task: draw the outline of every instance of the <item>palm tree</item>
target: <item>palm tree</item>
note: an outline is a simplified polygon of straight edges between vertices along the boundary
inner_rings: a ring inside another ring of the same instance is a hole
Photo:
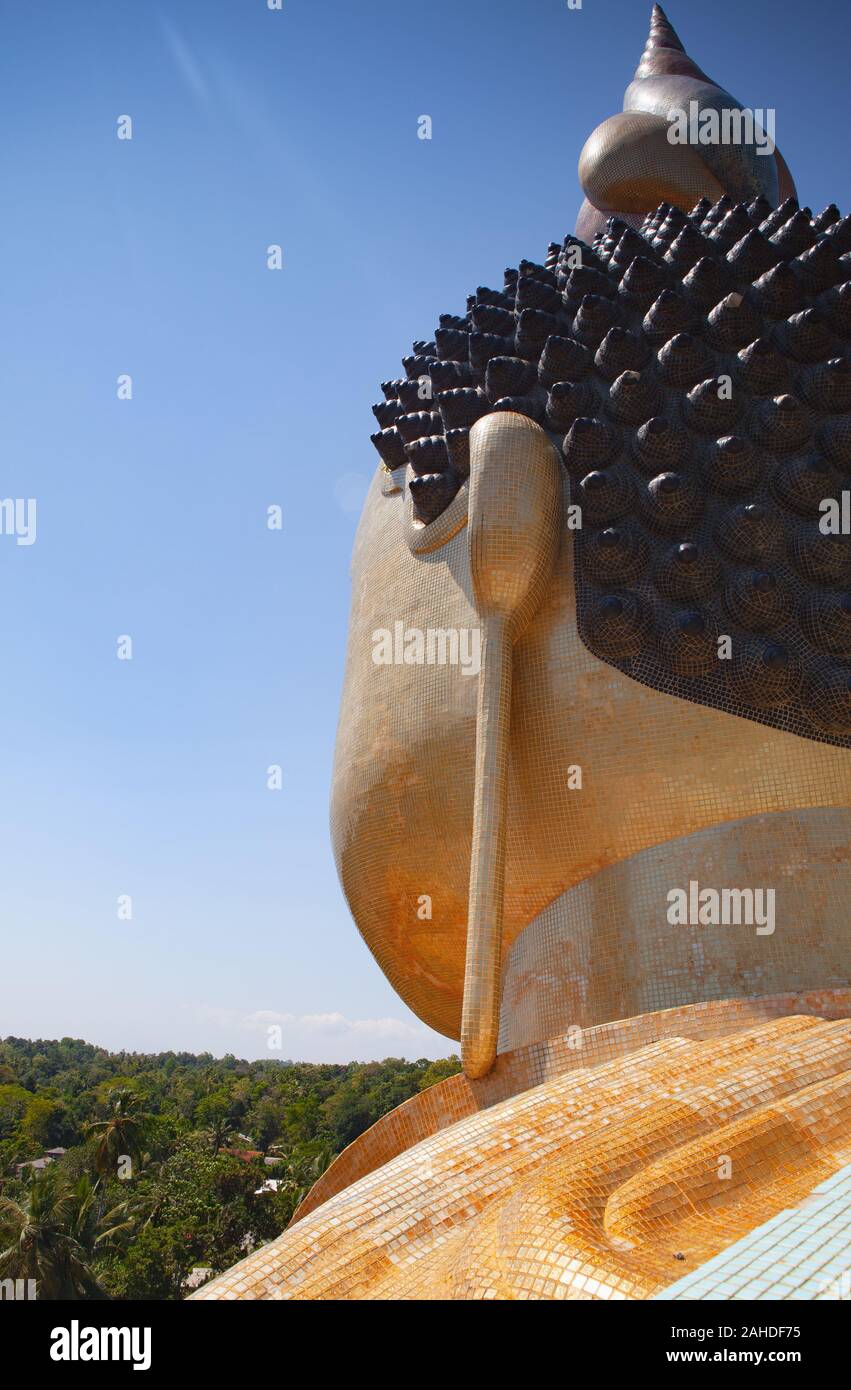
[[[152,1160],[148,1153],[141,1157],[141,1165],[136,1176],[137,1180],[148,1179],[147,1190],[135,1190],[125,1199],[117,1203],[110,1211],[102,1213],[99,1207],[96,1225],[97,1232],[93,1242],[94,1247],[124,1245],[126,1237],[146,1229],[160,1212],[164,1198],[154,1183],[162,1168],[162,1164]]]
[[[97,1194],[97,1182],[93,1183],[88,1173],[83,1173],[75,1181],[67,1183],[71,1202],[68,1225],[69,1232],[85,1251],[91,1252],[95,1244],[98,1225]]]
[[[195,1114],[196,1122],[210,1141],[213,1152],[217,1152],[234,1132],[234,1128],[230,1116],[231,1101],[228,1095],[222,1088],[200,1099],[196,1107]]]
[[[286,1223],[333,1160],[333,1154],[330,1148],[321,1148],[317,1152],[290,1156],[284,1168],[274,1170],[281,1183],[278,1189],[279,1207],[286,1213]]]
[[[132,1159],[140,1155],[145,1137],[145,1128],[151,1117],[141,1110],[138,1097],[128,1088],[116,1087],[109,1094],[111,1110],[106,1119],[94,1122],[87,1126],[87,1133],[96,1140],[94,1161],[96,1170],[102,1178],[117,1175],[119,1159],[127,1155]]]
[[[0,1198],[0,1277],[35,1281],[37,1299],[107,1298],[106,1294],[85,1263],[85,1252],[75,1232],[80,1218],[78,1195],[54,1164],[34,1176],[22,1205],[7,1198]]]
[[[120,1235],[134,1228],[134,1222],[126,1219],[131,1213],[131,1201],[120,1202],[108,1212],[104,1212],[104,1202],[101,1179],[92,1180],[86,1172],[69,1185],[72,1204],[68,1225],[69,1232],[87,1254],[92,1255],[100,1244],[112,1242]]]

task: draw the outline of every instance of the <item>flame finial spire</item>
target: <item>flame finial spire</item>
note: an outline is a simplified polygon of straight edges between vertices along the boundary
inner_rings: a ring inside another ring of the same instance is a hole
[[[663,9],[656,3],[651,11],[649,31],[635,75],[625,93],[622,111],[599,125],[586,142],[579,160],[579,175],[585,198],[576,225],[577,236],[590,242],[611,214],[637,227],[646,215],[664,201],[686,212],[704,196],[714,203],[725,192],[736,202],[763,196],[773,207],[796,190],[779,150],[759,148],[756,139],[742,136],[736,141],[704,139],[703,127],[698,141],[691,133],[703,118],[718,122],[736,112],[751,116],[751,127],[739,121],[738,130],[754,129],[754,113],[746,113],[740,102],[704,72],[689,55]],[[673,117],[690,122],[688,139],[670,138]]]
[[[649,34],[634,79],[639,80],[650,76],[677,75],[693,77],[706,82],[713,82],[686,53],[684,46],[660,5],[654,4],[651,16]]]

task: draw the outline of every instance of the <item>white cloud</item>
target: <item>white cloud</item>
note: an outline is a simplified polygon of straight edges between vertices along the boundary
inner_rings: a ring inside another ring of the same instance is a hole
[[[170,21],[161,16],[160,20],[166,45],[185,83],[200,101],[206,103],[209,98],[208,88],[199,66],[186,44]]]
[[[339,1012],[318,1013],[297,1015],[266,1010],[260,1010],[239,1019],[239,1026],[249,1031],[264,1031],[271,1024],[278,1024],[286,1030],[329,1036],[355,1035],[361,1037],[385,1038],[394,1037],[402,1038],[418,1036],[423,1031],[402,1020],[390,1017],[374,1019],[351,1019]]]
[[[279,1025],[287,1033],[326,1037],[351,1037],[381,1039],[422,1037],[428,1030],[394,1017],[352,1019],[337,1011],[307,1014],[296,1014],[271,1010],[258,1010],[243,1015],[236,1010],[205,1006],[200,1011],[206,1019],[223,1028],[236,1028],[249,1033],[264,1033],[271,1025]]]

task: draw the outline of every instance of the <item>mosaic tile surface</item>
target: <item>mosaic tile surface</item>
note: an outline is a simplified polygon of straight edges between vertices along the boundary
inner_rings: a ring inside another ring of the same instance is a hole
[[[470,1079],[461,1072],[415,1096],[386,1115],[346,1148],[315,1183],[293,1216],[294,1223],[345,1188],[411,1147],[463,1118],[576,1069],[593,1068],[665,1038],[678,1037],[705,1040],[722,1037],[769,1020],[794,1014],[836,1019],[851,1016],[851,988],[776,995],[746,1000],[713,1001],[642,1015],[556,1035],[501,1054],[491,1072],[484,1078]]]
[[[461,314],[443,316],[432,338],[418,340],[375,408],[381,465],[365,505],[355,545],[349,643],[335,764],[331,829],[340,878],[358,928],[395,989],[426,1023],[453,1038],[461,1037],[472,864],[491,841],[503,883],[496,953],[504,960],[519,935],[542,913],[563,907],[562,940],[602,943],[575,1022],[597,1022],[695,1000],[838,982],[834,948],[845,892],[839,871],[815,893],[799,871],[802,839],[839,841],[845,825],[821,813],[851,806],[851,536],[819,532],[819,501],[843,491],[851,462],[851,221],[832,206],[815,216],[786,196],[784,165],[727,149],[711,176],[724,190],[713,199],[644,203],[639,228],[614,219],[583,247],[574,236],[506,272],[503,289],[477,288]],[[375,632],[487,634],[489,586],[517,576],[510,540],[546,532],[532,495],[556,449],[562,478],[560,547],[528,621],[512,632],[510,735],[487,765],[493,788],[507,783],[504,817],[493,813],[488,836],[473,834],[477,732],[508,703],[505,688],[478,709],[479,678],[452,661],[374,660]],[[825,922],[794,946],[789,937],[737,943],[724,964],[710,940],[688,965],[664,931],[663,893],[690,853],[692,876],[731,885],[742,856],[697,833],[779,812],[795,812],[783,842],[749,854],[749,882],[783,888],[787,923]],[[642,104],[696,71],[664,15],[656,11],[622,125],[584,162],[598,197],[608,181],[599,172]],[[635,907],[605,871],[634,860]],[[492,563],[478,563],[494,505],[500,514]],[[645,162],[638,158],[631,190],[649,196]],[[552,1035],[564,1020],[545,1018],[534,1036]],[[771,166],[771,188],[753,185]],[[716,637],[730,638],[730,653],[721,656]]]
[[[828,1300],[851,1301],[851,1164],[821,1183],[795,1208],[784,1210],[690,1274],[654,1296],[660,1300]]]
[[[574,236],[506,272],[502,289],[478,288],[459,315],[443,315],[432,340],[419,340],[375,408],[380,458],[354,545],[349,641],[334,771],[331,833],[341,882],[358,928],[394,988],[426,1023],[461,1042],[467,1071],[389,1115],[339,1157],[305,1200],[288,1232],[197,1293],[196,1298],[646,1299],[697,1272],[757,1230],[755,1265],[785,1259],[785,1216],[851,1160],[851,1034],[847,935],[851,838],[851,538],[819,529],[821,503],[845,487],[851,466],[851,220],[832,205],[816,216],[799,206],[782,156],[759,162],[739,147],[672,152],[663,127],[673,85],[714,102],[720,90],[692,63],[659,7],[623,112],[597,128],[579,160],[586,201]],[[687,883],[720,894],[770,894],[777,919],[671,922],[664,905]],[[804,1261],[834,1255],[846,1192],[831,1188],[823,1225],[799,1226]],[[448,655],[482,638],[482,674]],[[515,587],[527,563],[529,605]],[[377,637],[393,654],[376,662]]]
[[[669,1286],[679,1266],[691,1271],[794,1202],[851,1160],[851,1021],[789,1016],[700,1042],[671,1036],[594,1067],[581,1066],[452,1124],[357,1181],[294,1224],[289,1231],[198,1292],[194,1298],[361,1299],[647,1298]]]

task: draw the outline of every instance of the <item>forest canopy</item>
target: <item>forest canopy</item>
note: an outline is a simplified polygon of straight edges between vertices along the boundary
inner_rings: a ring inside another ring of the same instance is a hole
[[[112,1053],[77,1039],[33,1040],[9,1037],[0,1042],[0,1292],[9,1297],[10,1280],[22,1281],[39,1298],[179,1299],[209,1275],[220,1272],[285,1229],[298,1203],[336,1155],[390,1109],[460,1069],[456,1055],[439,1061],[396,1059],[339,1065],[173,1053]]]

